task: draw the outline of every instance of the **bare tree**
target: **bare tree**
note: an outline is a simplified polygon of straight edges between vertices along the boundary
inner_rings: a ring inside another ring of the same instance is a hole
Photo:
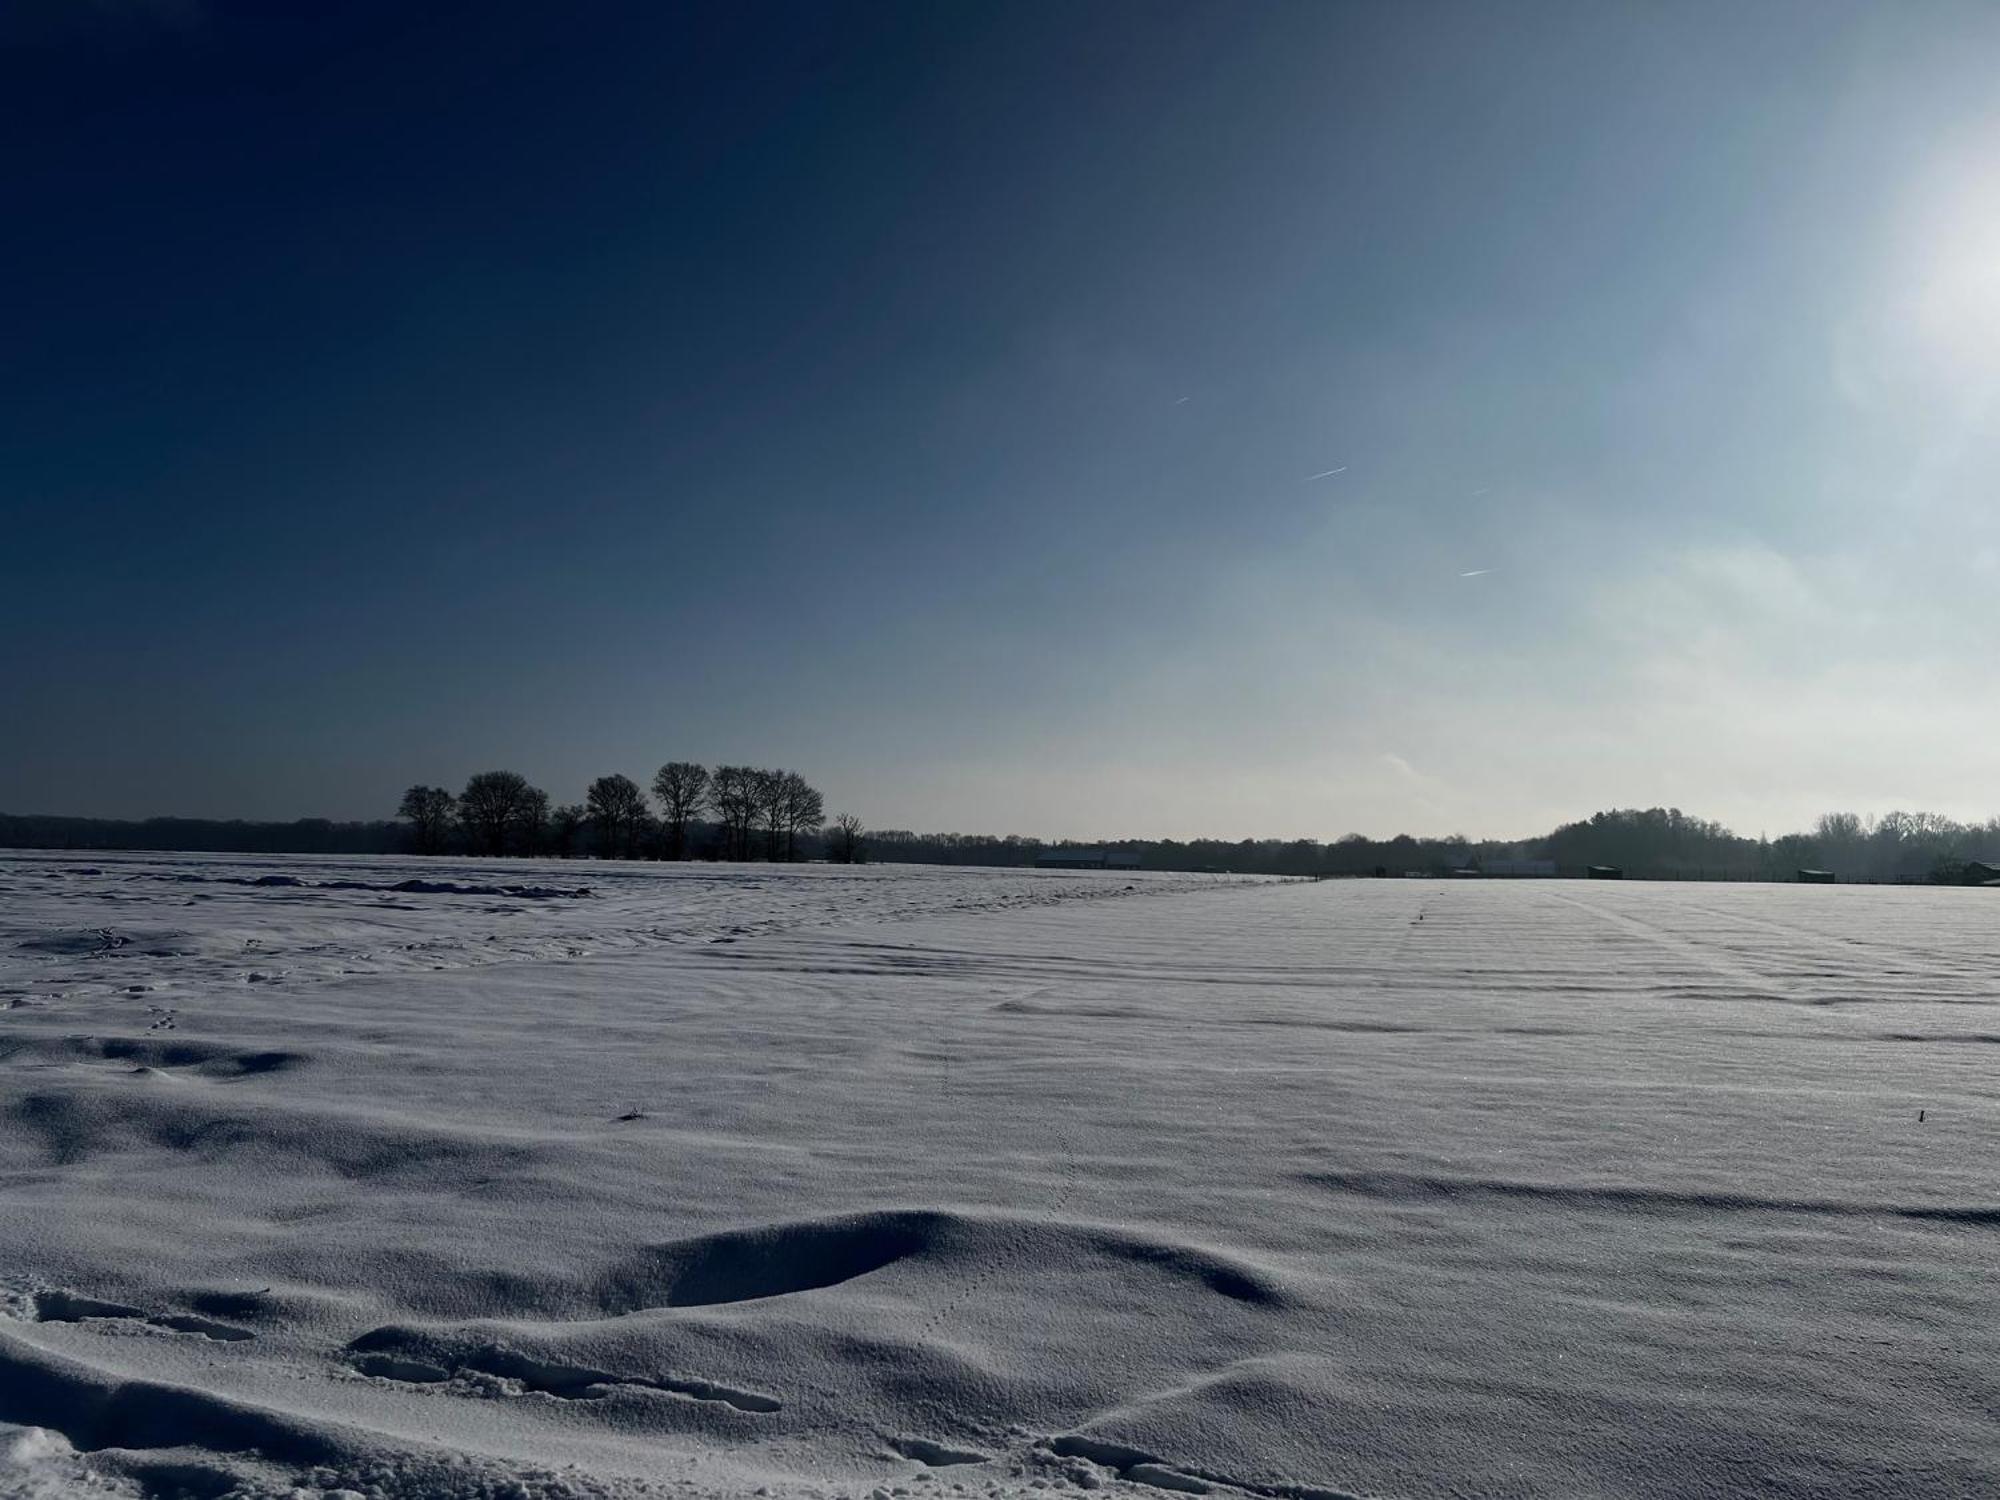
[[[757,778],[760,774],[754,767],[722,765],[715,768],[711,779],[710,803],[724,829],[723,851],[726,858],[740,860],[749,859],[752,829],[758,813]]]
[[[710,793],[711,777],[705,766],[690,762],[671,762],[662,766],[654,778],[653,787],[661,807],[661,821],[666,834],[666,854],[669,859],[680,860],[688,857],[688,827],[707,801]]]
[[[505,855],[514,847],[531,853],[539,844],[548,805],[547,795],[527,782],[520,774],[509,771],[491,771],[471,776],[458,801],[458,817],[477,851],[485,855]]]
[[[414,849],[418,854],[434,855],[444,852],[458,802],[449,791],[440,787],[417,785],[406,790],[397,815],[412,824]]]
[[[505,771],[477,773],[469,779],[459,799],[459,818],[474,848],[480,853],[488,855],[505,855],[517,801],[527,788],[527,781],[517,773]]]
[[[860,818],[848,813],[837,815],[824,834],[829,861],[852,865],[861,861],[863,827]]]
[[[645,795],[635,783],[621,773],[597,778],[591,783],[586,798],[587,814],[597,835],[597,852],[604,857],[633,857],[647,814]]]
[[[720,831],[716,848],[720,858],[735,859],[732,811],[740,800],[739,768],[727,765],[718,765],[712,772],[707,806],[712,810]]]
[[[798,772],[784,772],[783,807],[786,859],[797,859],[797,838],[800,833],[816,830],[824,819],[824,798]]]
[[[538,788],[528,786],[517,801],[511,833],[514,844],[522,853],[530,855],[540,854],[546,845],[548,832],[550,800],[547,793]]]
[[[758,769],[753,772],[753,794],[757,819],[763,826],[765,833],[765,855],[768,861],[778,861],[784,840],[788,792],[787,771]]]

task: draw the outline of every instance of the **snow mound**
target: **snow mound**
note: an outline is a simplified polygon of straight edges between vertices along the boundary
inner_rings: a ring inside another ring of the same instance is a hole
[[[839,1285],[915,1258],[950,1264],[970,1275],[1001,1257],[1027,1255],[1053,1268],[1072,1265],[1085,1256],[1153,1268],[1168,1277],[1197,1283],[1224,1296],[1265,1306],[1279,1306],[1283,1297],[1266,1274],[1221,1254],[1110,1228],[907,1209],[796,1222],[701,1237],[641,1251],[596,1288],[601,1312],[610,1316],[657,1307],[696,1307],[758,1300]]]

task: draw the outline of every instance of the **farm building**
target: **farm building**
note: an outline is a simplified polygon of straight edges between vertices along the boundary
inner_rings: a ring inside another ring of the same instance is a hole
[[[1035,860],[1036,868],[1057,869],[1089,869],[1134,870],[1139,868],[1139,857],[1136,853],[1098,848],[1066,848],[1044,850]]]
[[[1800,868],[1797,872],[1796,876],[1798,883],[1836,883],[1836,876],[1834,872],[1823,870]]]

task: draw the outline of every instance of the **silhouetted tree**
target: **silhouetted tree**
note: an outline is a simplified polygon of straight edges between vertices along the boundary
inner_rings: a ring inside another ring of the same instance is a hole
[[[1814,865],[1832,869],[1837,873],[1858,874],[1866,862],[1869,829],[1860,817],[1852,813],[1832,812],[1820,815],[1811,833],[1815,849]]]
[[[783,772],[782,812],[785,829],[785,854],[788,861],[797,859],[797,839],[799,834],[817,830],[824,817],[824,800],[821,793],[811,786],[798,772]]]
[[[587,791],[586,809],[597,838],[597,852],[604,857],[632,857],[636,852],[638,842],[647,814],[645,795],[631,779],[619,773],[596,778]]]
[[[837,816],[824,835],[829,860],[836,863],[851,864],[861,862],[863,823],[855,815],[844,813]]]
[[[518,802],[512,829],[513,842],[520,852],[530,855],[541,854],[547,846],[550,800],[545,791],[529,786]]]
[[[688,858],[688,828],[708,801],[711,779],[708,770],[696,762],[671,762],[662,766],[655,776],[653,786],[661,807],[661,822],[665,835],[667,858],[677,860]]]
[[[764,852],[767,860],[776,861],[780,856],[784,835],[786,795],[786,773],[780,770],[756,769],[751,772],[752,796],[755,808],[754,819],[764,830]]]
[[[457,803],[450,791],[440,787],[417,785],[406,790],[397,815],[411,824],[413,849],[420,854],[433,855],[442,853],[447,844]]]
[[[549,817],[549,841],[552,852],[563,858],[569,858],[574,851],[578,835],[587,817],[585,808],[577,804],[565,804],[556,807]]]
[[[750,857],[751,832],[758,814],[758,770],[746,766],[718,765],[713,772],[710,789],[710,803],[723,829],[722,852],[726,859],[745,860]]]
[[[458,802],[458,818],[476,852],[497,857],[518,848],[530,853],[538,845],[548,803],[546,794],[531,786],[522,775],[509,771],[491,771],[471,776]]]
[[[1544,856],[1563,866],[1616,865],[1632,873],[1684,873],[1732,867],[1748,870],[1757,866],[1763,854],[1755,840],[1741,839],[1720,824],[1683,813],[1678,807],[1601,811],[1585,821],[1563,825],[1541,842]]]

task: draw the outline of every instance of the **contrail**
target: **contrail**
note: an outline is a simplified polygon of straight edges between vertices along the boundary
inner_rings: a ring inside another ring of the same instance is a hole
[[[1192,398],[1188,396],[1184,396],[1177,399],[1174,404],[1187,404]]]
[[[1346,471],[1347,466],[1342,466],[1309,476],[1305,482],[1309,482],[1338,474]]]
[[[1459,576],[1462,578],[1467,578],[1483,576],[1494,571],[1490,569],[1479,569],[1466,572],[1462,572]]]

